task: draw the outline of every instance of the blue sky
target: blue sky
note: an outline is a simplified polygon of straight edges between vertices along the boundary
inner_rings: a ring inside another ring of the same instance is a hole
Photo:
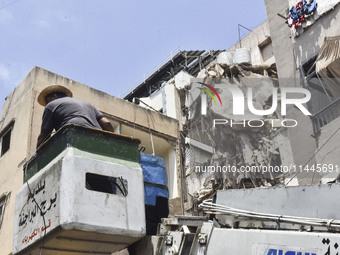
[[[135,85],[160,62],[170,56],[171,52],[177,49],[186,50],[214,50],[227,49],[238,41],[238,24],[253,29],[266,20],[266,14],[264,0],[241,0],[237,1],[225,0],[174,0],[170,1],[150,0],[138,1],[132,0],[0,0],[0,106],[2,107],[5,98],[29,72],[35,65],[116,96],[122,95]]]

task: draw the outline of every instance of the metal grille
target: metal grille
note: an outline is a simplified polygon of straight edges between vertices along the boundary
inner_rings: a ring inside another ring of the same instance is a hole
[[[322,127],[326,125],[340,116],[340,98],[338,98],[330,104],[311,117],[313,123],[313,127],[314,133],[318,133]]]

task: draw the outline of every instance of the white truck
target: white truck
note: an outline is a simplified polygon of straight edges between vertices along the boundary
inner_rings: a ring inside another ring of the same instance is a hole
[[[210,217],[201,217],[179,216],[162,220],[157,236],[148,237],[136,244],[136,254],[142,255],[146,254],[211,255],[301,255],[338,255],[340,251],[340,222],[339,218],[340,204],[338,197],[340,193],[340,184],[334,183],[332,184],[289,187],[280,187],[218,191],[213,200],[206,200],[200,206]]]
[[[65,127],[50,139],[25,166],[25,182],[16,199],[13,247],[13,255],[55,255],[110,254],[128,247],[130,255],[220,255],[338,255],[340,251],[340,187],[338,183],[306,186],[219,190],[212,199],[204,201],[201,205],[202,216],[178,216],[170,218],[163,218],[155,235],[146,235],[148,222],[145,213],[144,189],[145,181],[139,161],[138,140],[105,132],[77,127]],[[155,188],[161,188],[158,183]]]

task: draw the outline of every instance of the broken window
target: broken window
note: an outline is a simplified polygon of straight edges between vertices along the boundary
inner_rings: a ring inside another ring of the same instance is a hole
[[[3,156],[10,148],[11,135],[14,123],[14,121],[12,121],[0,134],[0,156]]]

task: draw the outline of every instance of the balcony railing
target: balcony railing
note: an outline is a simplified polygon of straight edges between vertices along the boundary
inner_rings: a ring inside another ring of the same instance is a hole
[[[321,110],[317,113],[315,114],[311,117],[313,125],[313,129],[315,134],[319,132],[322,127],[326,125],[340,116],[340,98],[337,98],[337,99]]]

